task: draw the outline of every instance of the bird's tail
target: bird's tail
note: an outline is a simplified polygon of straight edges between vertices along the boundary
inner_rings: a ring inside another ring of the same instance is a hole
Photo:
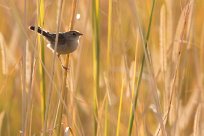
[[[48,36],[48,32],[44,31],[42,28],[33,26],[30,26],[29,29],[33,31],[36,31],[40,34],[46,37]]]

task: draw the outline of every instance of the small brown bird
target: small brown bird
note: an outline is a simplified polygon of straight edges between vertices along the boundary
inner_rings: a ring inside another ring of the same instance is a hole
[[[71,53],[77,49],[79,43],[79,39],[82,34],[83,36],[83,34],[77,31],[71,30],[72,31],[64,32],[60,32],[58,35],[58,41],[56,49],[56,52],[59,59],[61,62],[60,55],[63,54],[67,54]],[[46,46],[54,52],[56,36],[58,34],[48,32],[39,27],[31,26],[29,28],[30,30],[38,32],[40,34],[45,37],[45,39],[49,42]],[[68,69],[67,68],[62,65],[63,68],[66,69]]]

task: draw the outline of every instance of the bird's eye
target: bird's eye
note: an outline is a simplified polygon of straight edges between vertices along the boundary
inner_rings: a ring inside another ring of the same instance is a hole
[[[72,35],[75,36],[76,36],[76,33],[73,32]]]

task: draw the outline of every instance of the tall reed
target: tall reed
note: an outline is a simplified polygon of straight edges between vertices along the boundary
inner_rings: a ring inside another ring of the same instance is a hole
[[[39,64],[39,72],[41,80],[40,79],[40,84],[41,100],[41,114],[42,124],[44,124],[45,115],[46,107],[46,92],[45,75],[45,71],[42,64],[40,62]],[[39,26],[43,27],[44,25],[44,17],[45,13],[44,6],[45,6],[44,4],[44,0],[37,0],[37,10],[38,26]],[[39,54],[39,58],[42,63],[45,64],[45,52],[44,54],[45,47],[45,43],[43,38],[39,35],[38,36],[38,44],[40,49]]]
[[[120,132],[120,124],[122,109],[123,95],[124,90],[124,86],[125,82],[124,84],[125,80],[124,82],[125,78],[125,74],[123,73],[122,72],[121,78],[122,81],[121,82],[120,98],[118,112],[117,125],[116,132],[116,136],[119,136]],[[122,64],[123,62],[122,67],[122,69],[121,67],[122,71],[125,69],[125,59],[123,59]]]
[[[107,60],[106,64],[107,62],[107,72],[109,77],[110,75],[109,76],[110,70],[110,57],[111,43],[112,39],[111,41],[112,35],[111,37],[112,29],[112,0],[109,0],[108,3],[108,23],[107,21],[108,25],[108,29],[107,32],[108,30],[107,41],[107,54],[106,58],[107,56],[106,62]],[[109,101],[108,97],[106,97],[105,110],[105,117],[104,121],[105,119],[104,130],[104,136],[108,136],[108,124],[110,123],[109,120]],[[106,83],[109,84],[110,84],[110,82]]]
[[[68,77],[68,72],[69,71],[65,70],[63,72],[63,77],[62,88],[61,93],[62,99],[65,103],[65,105],[61,102],[61,99],[59,99],[58,114],[57,120],[57,124],[60,125],[60,128],[59,126],[58,128],[57,135],[61,135],[61,127],[62,115],[65,108],[64,106],[69,105],[68,104],[67,98],[68,100],[68,95],[67,80],[69,80]],[[72,10],[71,19],[70,23],[69,30],[72,30],[74,28],[75,18],[76,11],[78,0],[73,0],[72,5]],[[69,63],[69,55],[71,54],[67,54],[66,57],[64,66],[67,67],[68,67]],[[68,120],[68,116],[67,114],[67,118]],[[70,129],[72,130],[71,127]],[[72,131],[71,132],[72,134]]]
[[[94,112],[94,134],[95,136],[97,135],[98,127],[98,121],[97,123],[98,117],[98,99],[99,83],[100,64],[100,57],[99,59],[100,53],[100,44],[99,29],[100,23],[99,4],[99,0],[92,0],[92,30],[93,36],[92,40],[93,46],[93,73],[94,71],[93,75],[94,79],[93,94]]]
[[[143,54],[142,59],[142,63],[140,68],[138,80],[134,80],[137,81],[135,88],[135,91],[134,92],[132,106],[130,112],[129,124],[128,131],[128,136],[131,136],[132,132],[133,122],[135,114],[139,94],[140,85],[141,83],[143,70],[145,61],[145,54]],[[149,21],[148,30],[145,41],[144,40],[145,44],[144,42],[145,45],[145,48],[147,48],[147,43],[149,39],[150,35],[151,26],[153,17],[153,13],[154,9],[155,0],[153,0],[153,2],[151,10],[150,17]]]

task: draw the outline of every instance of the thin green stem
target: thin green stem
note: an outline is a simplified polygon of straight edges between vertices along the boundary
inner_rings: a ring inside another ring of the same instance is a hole
[[[63,80],[61,94],[62,97],[65,102],[65,105],[68,105],[67,97],[68,97],[67,83],[68,73],[65,69],[63,72]],[[72,7],[71,21],[70,24],[69,29],[72,30],[74,26],[75,18],[77,4],[78,0],[73,0]],[[59,112],[57,120],[58,124],[61,126],[62,115],[65,108],[63,104],[61,103],[63,102],[59,102],[59,106],[58,110]],[[66,56],[66,57],[64,66],[67,67],[68,67],[69,61],[69,57],[70,57],[68,53]],[[58,132],[57,130],[58,135],[61,135],[61,127],[58,127]],[[67,118],[68,120],[68,115]]]
[[[94,134],[95,136],[97,135],[98,127],[98,122],[97,124],[98,117],[98,99],[99,83],[99,74],[100,62],[99,58],[100,54],[100,46],[99,29],[99,0],[93,0],[92,3],[92,25],[93,35],[93,39],[92,44],[93,42],[93,62],[94,74],[93,72],[94,79],[93,94],[94,112]]]
[[[124,77],[122,77],[122,83],[121,87],[120,100],[119,104],[118,117],[117,123],[116,136],[119,136],[120,128],[120,121],[122,109],[123,93],[124,89]]]
[[[140,86],[141,85],[142,75],[144,67],[145,58],[145,54],[143,54],[142,59],[142,63],[140,69],[138,82],[137,80],[137,87],[136,85],[133,98],[133,102],[130,112],[130,116],[129,123],[128,132],[128,136],[131,136],[132,132],[133,122],[135,114],[134,115],[136,108],[138,99]],[[156,0],[153,0],[153,4],[152,5],[150,17],[149,21],[148,30],[146,37],[145,44],[145,48],[147,48],[147,43],[149,39],[150,35],[151,26],[153,17],[153,14],[155,3]]]
[[[41,112],[42,120],[42,124],[44,124],[45,115],[46,107],[46,91],[45,76],[45,72],[43,67],[41,63],[38,64],[40,64],[39,67],[39,72],[41,77],[40,84],[41,100]],[[38,14],[38,26],[39,26],[43,27],[44,23],[44,0],[37,0],[38,4],[37,2]],[[40,46],[39,45],[40,51],[40,55],[39,53],[40,59],[44,65],[45,63],[45,55],[44,51],[45,45],[44,40],[39,34],[38,37],[38,43]]]
[[[109,77],[110,75],[109,76],[110,63],[110,56],[111,44],[111,40],[112,36],[111,36],[112,20],[112,0],[109,0],[108,9],[108,29],[107,44],[107,61],[106,59],[107,63],[107,71]],[[108,134],[108,130],[109,118],[108,113],[109,115],[109,103],[108,99],[106,99],[105,112],[105,117],[104,132],[104,136],[107,136]],[[110,84],[109,82],[108,84]]]

